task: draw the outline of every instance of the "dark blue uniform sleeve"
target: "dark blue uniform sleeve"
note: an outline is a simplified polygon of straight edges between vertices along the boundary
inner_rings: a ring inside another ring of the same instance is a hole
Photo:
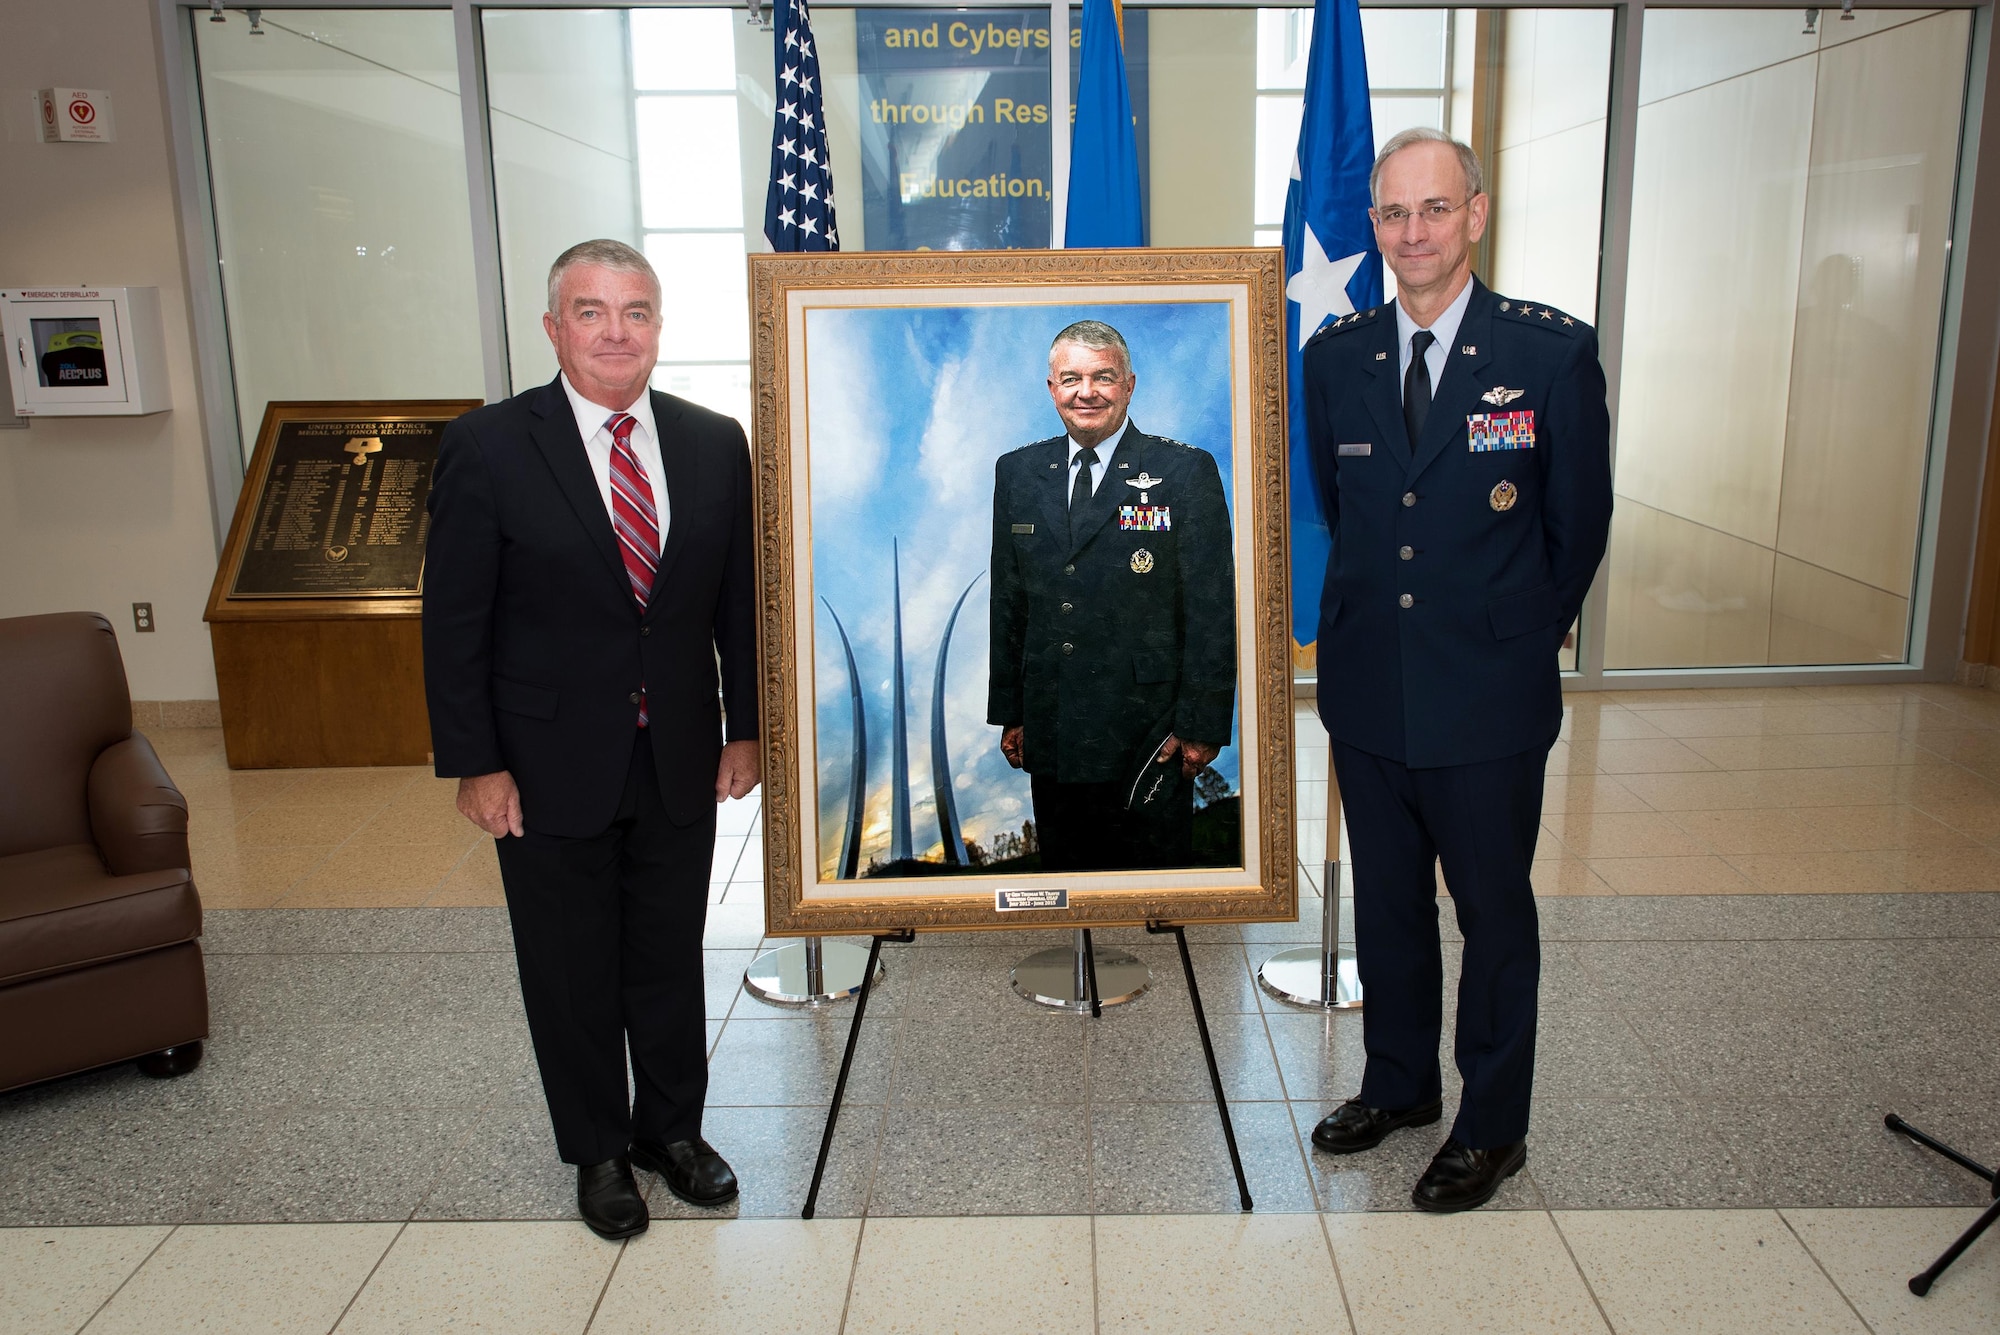
[[[1007,515],[1004,459],[996,461],[990,554],[989,671],[987,723],[1005,728],[1025,722],[1025,710],[1022,657],[1027,618],[1027,591],[1019,573]]]
[[[1183,514],[1177,528],[1181,577],[1182,659],[1173,730],[1180,738],[1222,747],[1231,739],[1236,679],[1235,571],[1230,519],[1216,461],[1206,450],[1193,450],[1191,504],[1183,501]]]
[[[443,777],[479,776],[505,768],[494,720],[491,693],[494,612],[498,586],[502,541],[490,475],[472,430],[462,418],[445,428],[428,503],[431,521],[425,562],[422,627],[425,684],[436,775]]]
[[[1563,610],[1561,625],[1565,631],[1579,613],[1607,546],[1612,507],[1609,428],[1605,380],[1593,331],[1573,339],[1549,394],[1544,463],[1543,527],[1552,582]]]

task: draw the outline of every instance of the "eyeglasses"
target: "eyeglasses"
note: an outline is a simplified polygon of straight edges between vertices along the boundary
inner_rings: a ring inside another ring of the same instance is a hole
[[[1438,202],[1431,202],[1414,211],[1395,205],[1369,211],[1378,229],[1393,230],[1400,228],[1414,217],[1429,226],[1442,224],[1451,214],[1467,207],[1472,197],[1470,196],[1455,207]]]

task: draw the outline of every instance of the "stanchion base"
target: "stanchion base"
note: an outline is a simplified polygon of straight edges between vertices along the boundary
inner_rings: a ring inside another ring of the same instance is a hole
[[[1297,1006],[1319,1009],[1359,1009],[1363,1003],[1355,952],[1351,947],[1338,950],[1334,998],[1329,999],[1323,996],[1323,953],[1318,947],[1301,947],[1282,952],[1268,959],[1259,971],[1259,981],[1264,990],[1280,1001]]]
[[[819,990],[815,991],[808,981],[805,943],[794,942],[762,952],[752,961],[744,976],[744,991],[764,1002],[787,1006],[823,1006],[846,1000],[859,993],[870,952],[865,946],[827,938],[821,943],[822,971]],[[878,962],[875,978],[878,985],[887,971]]]
[[[1060,1009],[1087,1011],[1091,1003],[1081,996],[1077,978],[1079,954],[1074,947],[1058,947],[1039,951],[1020,962],[1011,973],[1012,988],[1022,997],[1042,1005]],[[1148,965],[1126,951],[1096,945],[1092,951],[1101,1005],[1106,1007],[1132,1001],[1151,985]]]

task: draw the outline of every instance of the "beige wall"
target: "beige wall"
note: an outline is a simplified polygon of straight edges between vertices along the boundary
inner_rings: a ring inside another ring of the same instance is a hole
[[[0,431],[0,616],[84,609],[102,611],[116,625],[133,693],[139,699],[212,699],[217,691],[202,611],[216,561],[172,175],[150,10],[145,0],[92,0],[85,18],[71,0],[6,0],[0,55],[0,181],[0,285],[85,282],[160,288],[173,410],[144,418],[39,419],[25,431]],[[113,93],[117,143],[39,145],[30,113],[32,89],[56,84],[107,89]],[[160,627],[152,634],[134,634],[129,603],[152,601]]]
[[[1595,323],[1612,19],[1608,11],[1518,10],[1499,16],[1505,27],[1505,68],[1501,82],[1495,160],[1491,168],[1494,211],[1490,284],[1497,290],[1551,305]],[[1462,26],[1472,27],[1470,13]]]
[[[1255,158],[1257,13],[1253,11],[1154,9],[1149,17],[1151,241],[1155,246],[1239,246],[1252,244]]]
[[[1818,35],[1802,35],[1800,14],[1661,10],[1646,15],[1620,416],[1606,665],[1615,668],[1903,661],[1923,497],[1969,22],[1963,10],[1933,15],[1878,12],[1847,23],[1825,10]]]

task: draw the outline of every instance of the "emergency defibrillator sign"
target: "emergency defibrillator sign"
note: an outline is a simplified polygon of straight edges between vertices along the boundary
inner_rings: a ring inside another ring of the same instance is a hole
[[[115,139],[109,91],[66,88],[45,88],[36,93],[38,123],[41,142],[111,142]]]

